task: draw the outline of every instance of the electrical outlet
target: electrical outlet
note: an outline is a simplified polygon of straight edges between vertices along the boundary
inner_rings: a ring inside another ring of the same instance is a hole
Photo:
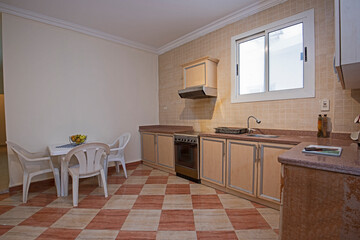
[[[330,111],[330,104],[329,99],[322,99],[320,102],[320,107],[321,111],[325,112],[326,111]]]

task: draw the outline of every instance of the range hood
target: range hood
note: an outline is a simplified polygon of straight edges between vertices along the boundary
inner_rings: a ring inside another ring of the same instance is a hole
[[[182,65],[183,69],[183,89],[179,90],[178,93],[181,98],[196,99],[213,97],[217,98],[217,65],[219,61],[218,59],[208,57],[204,57]]]
[[[178,93],[181,98],[196,99],[202,98],[217,97],[217,89],[215,88],[207,87],[202,85],[202,86],[191,87],[183,89],[178,91]]]

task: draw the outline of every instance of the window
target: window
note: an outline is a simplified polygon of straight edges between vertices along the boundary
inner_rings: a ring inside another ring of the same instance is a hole
[[[232,49],[232,102],[246,102],[287,99],[315,97],[315,79],[314,34],[314,16],[313,9],[293,16],[250,31],[236,36],[232,37],[231,41]]]

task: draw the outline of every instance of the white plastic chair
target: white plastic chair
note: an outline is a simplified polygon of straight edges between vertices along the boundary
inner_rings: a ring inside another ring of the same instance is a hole
[[[103,143],[88,143],[76,147],[67,153],[64,160],[67,164],[74,155],[78,161],[79,165],[68,167],[68,171],[72,178],[72,182],[73,186],[72,188],[73,198],[73,206],[78,206],[78,196],[79,182],[79,178],[87,178],[99,175],[101,176],[105,197],[107,198],[108,196],[106,180],[104,170],[102,165],[102,161],[105,153],[106,157],[110,153],[110,149],[108,145]]]
[[[123,134],[118,138],[110,145],[110,154],[108,157],[107,163],[111,162],[115,162],[116,172],[118,173],[120,172],[119,163],[119,161],[122,165],[124,172],[126,178],[127,178],[127,174],[124,155],[124,150],[130,139],[131,135],[129,132]],[[106,178],[107,176],[107,168],[105,169],[106,173]]]
[[[27,201],[29,188],[31,181],[32,177],[39,175],[52,172],[53,173],[58,197],[60,196],[60,182],[59,169],[54,167],[50,157],[47,153],[31,153],[27,151],[23,148],[16,144],[8,140],[7,143],[15,154],[19,161],[22,167],[23,171],[23,202],[26,203]]]

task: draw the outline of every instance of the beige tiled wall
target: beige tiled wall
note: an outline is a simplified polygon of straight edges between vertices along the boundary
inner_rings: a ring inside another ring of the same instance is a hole
[[[334,132],[347,132],[359,130],[359,126],[352,123],[355,116],[360,113],[360,91],[342,90],[333,71],[334,41],[334,0],[288,0],[287,2],[251,16],[217,30],[163,54],[159,58],[159,114],[160,124],[168,124],[191,125],[198,131],[209,131],[218,126],[232,126],[245,127],[248,115],[254,115],[263,121],[256,127],[276,129],[317,130],[317,116],[320,112],[320,99],[325,98],[330,99],[330,112],[328,112]],[[315,10],[316,64],[316,98],[245,103],[231,103],[231,76],[230,72],[231,58],[231,50],[230,41],[231,37],[258,27],[312,8]],[[196,100],[182,99],[178,96],[177,91],[182,88],[182,69],[180,65],[205,56],[209,56],[219,59],[218,70],[218,97],[214,99],[200,99]],[[255,127],[255,123],[251,121],[251,126]]]

